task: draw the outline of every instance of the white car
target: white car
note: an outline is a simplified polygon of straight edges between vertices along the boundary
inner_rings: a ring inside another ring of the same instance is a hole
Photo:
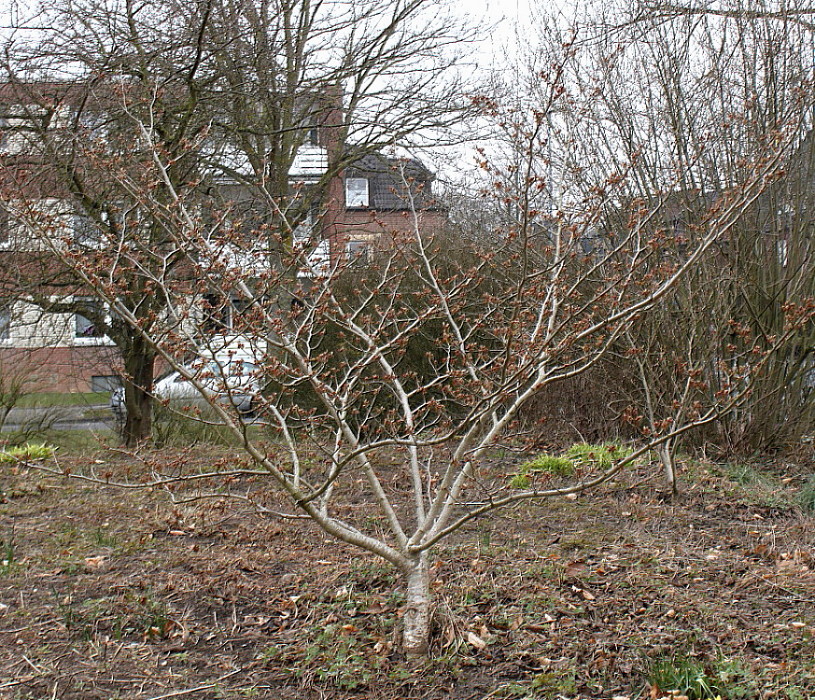
[[[214,360],[202,360],[184,368],[185,373],[193,376],[209,398],[205,398],[195,384],[180,371],[172,371],[154,384],[153,395],[159,401],[168,401],[174,405],[185,405],[203,407],[213,399],[225,405],[234,406],[241,415],[251,415],[253,411],[253,399],[260,389],[257,366],[249,361],[232,359],[222,362]],[[124,421],[126,410],[123,387],[112,392],[110,403],[111,410],[119,421]]]

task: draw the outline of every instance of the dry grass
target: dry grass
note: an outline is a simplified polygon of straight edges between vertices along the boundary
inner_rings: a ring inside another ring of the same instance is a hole
[[[376,560],[328,540],[307,523],[261,518],[232,504],[209,502],[173,509],[162,493],[87,487],[69,480],[46,478],[20,467],[4,467],[0,478],[0,698],[4,700],[52,698],[63,700],[192,698],[575,698],[648,697],[660,691],[652,684],[655,665],[693,663],[719,682],[722,698],[815,698],[815,562],[815,520],[797,504],[812,465],[766,465],[760,469],[695,465],[685,476],[686,492],[678,502],[665,501],[647,472],[631,472],[619,483],[580,499],[519,508],[471,526],[437,552],[435,585],[438,597],[432,656],[417,669],[397,653],[401,594],[395,574]],[[138,462],[103,451],[63,458],[63,466],[99,458],[113,472],[138,475]],[[210,464],[218,456],[204,450],[184,454],[188,463]],[[179,453],[169,450],[154,457],[173,461]]]

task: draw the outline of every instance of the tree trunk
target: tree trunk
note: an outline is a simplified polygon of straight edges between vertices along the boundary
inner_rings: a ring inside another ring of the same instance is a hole
[[[659,456],[663,467],[667,482],[673,495],[676,495],[678,491],[673,451],[673,439],[661,444],[658,449]]]
[[[139,443],[151,438],[152,432],[152,396],[154,373],[155,354],[152,348],[141,338],[135,340],[128,350],[124,359],[125,377],[125,396],[126,416],[123,434],[124,443],[128,447],[134,447]]]
[[[423,656],[427,654],[430,634],[430,617],[432,598],[430,591],[430,579],[426,552],[413,559],[411,568],[406,573],[407,591],[406,596],[406,608],[403,620],[404,627],[403,634],[403,642],[404,652],[411,657]]]

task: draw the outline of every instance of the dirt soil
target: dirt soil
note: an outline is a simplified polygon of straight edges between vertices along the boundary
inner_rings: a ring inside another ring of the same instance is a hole
[[[664,668],[704,674],[712,691],[724,698],[815,699],[815,518],[800,505],[805,483],[815,469],[808,460],[746,466],[693,463],[682,473],[683,496],[667,499],[654,468],[639,467],[614,484],[576,499],[520,506],[461,531],[435,551],[435,626],[430,658],[420,663],[402,658],[398,645],[403,598],[395,572],[375,558],[329,540],[306,521],[258,515],[236,503],[213,500],[173,506],[164,492],[127,491],[46,476],[21,466],[0,465],[0,700],[47,699],[56,700],[270,698],[482,699],[493,698],[658,698],[667,692]],[[100,449],[98,453],[61,457],[61,466],[77,472],[91,464],[115,474],[139,475],[140,462]],[[211,464],[212,453],[186,453],[187,463]],[[157,458],[172,461],[179,455],[169,450]],[[365,514],[364,503],[348,505]]]

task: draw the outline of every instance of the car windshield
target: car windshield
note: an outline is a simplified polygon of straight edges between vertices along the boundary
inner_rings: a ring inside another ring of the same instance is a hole
[[[202,366],[187,367],[190,372],[205,377],[219,377],[223,376],[238,377],[248,377],[255,373],[257,367],[253,363],[242,361],[231,361],[223,364],[213,360]]]
[[[210,361],[206,367],[206,371],[216,376],[226,375],[227,376],[250,376],[256,369],[255,365],[249,362],[239,361],[233,361],[223,364],[216,361]]]
[[[169,372],[162,376],[162,380],[172,378],[173,382],[181,383],[189,381],[185,375],[187,373],[200,379],[215,379],[222,377],[248,378],[255,374],[257,370],[256,365],[250,362],[242,361],[232,361],[222,364],[214,360],[204,363],[184,366],[184,372],[178,371]]]

